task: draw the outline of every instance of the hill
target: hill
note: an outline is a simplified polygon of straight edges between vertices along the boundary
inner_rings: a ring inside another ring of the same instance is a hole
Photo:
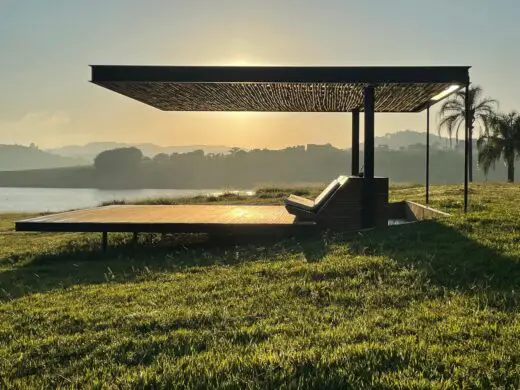
[[[39,149],[35,147],[29,147],[18,145],[0,145],[0,171],[13,171],[33,169],[44,169],[87,165],[89,162],[83,159],[79,158],[66,157],[50,153]]]
[[[93,161],[96,155],[104,151],[118,148],[135,147],[141,150],[145,156],[152,157],[158,154],[163,153],[169,154],[176,153],[188,153],[197,150],[203,150],[205,154],[227,154],[233,147],[221,145],[198,145],[176,146],[161,146],[151,143],[138,144],[118,142],[92,142],[85,145],[70,145],[46,150],[49,152],[58,155],[67,157],[80,158],[87,161]],[[385,146],[392,150],[397,150],[418,144],[425,144],[425,133],[411,130],[405,130],[393,133],[389,133],[384,136],[375,138],[375,145],[380,147]],[[431,147],[443,149],[449,146],[449,139],[430,133]]]
[[[116,142],[93,142],[85,145],[70,145],[47,150],[48,152],[62,156],[76,158],[80,158],[92,162],[97,155],[104,151],[118,148],[135,147],[141,150],[145,156],[152,157],[158,154],[163,153],[169,154],[176,153],[186,153],[198,150],[203,150],[205,154],[211,154],[228,153],[232,147],[217,145],[198,145],[176,146],[159,146],[152,143],[137,144]]]
[[[253,188],[267,183],[278,185],[294,183],[312,183],[327,182],[340,174],[348,174],[351,170],[351,151],[338,149],[328,145],[310,145],[279,150],[234,151],[226,155],[205,155],[202,151],[168,156],[159,155],[152,159],[139,157],[132,163],[127,160],[121,160],[112,153],[110,158],[96,167],[92,166],[0,172],[0,187],[103,188],[107,189],[152,188],[198,189],[207,188]],[[389,177],[393,183],[424,183],[425,171],[425,153],[424,146],[414,145],[401,150],[393,150],[386,148],[379,148],[375,155],[376,175]],[[430,156],[430,184],[462,183],[463,179],[464,154],[452,149],[432,149]],[[505,166],[499,162],[486,176],[474,161],[473,170],[475,181],[504,181],[506,177]],[[520,161],[516,161],[516,169],[520,169]]]
[[[426,133],[412,130],[406,130],[393,133],[388,133],[383,136],[375,138],[375,147],[383,147],[385,146],[392,150],[398,150],[402,148],[407,148],[413,145],[422,144],[426,145]],[[432,131],[430,134],[430,144],[432,148],[443,149],[450,147],[449,139],[444,137],[440,137]],[[453,141],[453,146],[455,145],[455,141]]]
[[[160,235],[144,235],[136,247],[130,235],[111,235],[109,252],[99,252],[99,234],[26,234],[13,232],[13,220],[22,216],[0,216],[0,382],[3,388],[86,388],[96,387],[139,388],[248,388],[384,389],[517,388],[520,381],[519,349],[520,211],[517,206],[520,190],[516,185],[472,185],[472,215],[462,216],[460,186],[432,188],[433,206],[449,210],[453,217],[349,236],[329,234],[263,242],[238,243],[232,242],[195,243],[173,237],[160,240]],[[423,188],[392,188],[392,199],[423,200]],[[282,192],[271,201],[279,205],[286,193]]]

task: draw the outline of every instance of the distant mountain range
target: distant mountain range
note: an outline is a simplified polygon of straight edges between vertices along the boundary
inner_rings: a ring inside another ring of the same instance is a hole
[[[43,150],[37,148],[18,145],[0,145],[0,171],[55,168],[87,165],[91,165],[96,155],[106,150],[127,147],[135,147],[140,149],[145,156],[152,157],[160,153],[170,154],[191,152],[195,150],[202,150],[206,153],[227,154],[232,148],[228,146],[218,145],[159,146],[151,143],[137,144],[114,142],[93,142],[85,145],[71,145],[58,148]],[[425,144],[426,136],[424,132],[406,130],[375,138],[375,146],[395,150],[419,144]],[[430,139],[432,148],[443,149],[449,147],[449,140],[432,133]]]
[[[67,157],[57,155],[43,151],[35,147],[30,147],[18,145],[0,145],[0,171],[9,171],[33,169],[38,169],[55,168],[75,166],[86,165],[91,165],[90,161],[79,158]]]
[[[127,147],[135,147],[140,149],[145,156],[152,157],[160,153],[172,154],[173,153],[184,153],[191,152],[195,150],[203,150],[205,154],[212,153],[216,154],[223,153],[228,153],[232,148],[228,146],[220,145],[198,145],[176,146],[159,146],[152,143],[139,144],[115,142],[94,142],[84,145],[71,145],[58,148],[48,149],[46,151],[60,156],[78,158],[91,162],[100,153],[106,150]],[[386,145],[390,149],[395,149],[406,148],[413,145],[426,143],[426,137],[425,133],[411,130],[405,130],[394,133],[390,133],[375,139],[375,146],[381,146]],[[431,146],[439,148],[449,147],[449,140],[431,132],[430,137]]]
[[[394,133],[389,133],[384,136],[379,137],[375,137],[375,147],[381,147],[386,146],[392,150],[398,150],[402,148],[407,148],[410,146],[420,144],[426,144],[426,133],[410,130],[405,130]],[[439,149],[450,148],[450,143],[448,138],[440,137],[435,132],[430,132],[430,147]],[[454,139],[451,146],[455,147],[456,143]]]
[[[82,146],[72,145],[46,150],[48,152],[66,157],[80,158],[87,161],[92,162],[98,154],[106,150],[129,147],[135,147],[141,150],[145,156],[152,157],[158,154],[163,153],[169,154],[176,153],[184,153],[191,152],[195,150],[203,150],[207,154],[212,153],[216,154],[223,153],[228,153],[232,147],[217,145],[199,145],[177,146],[159,146],[151,143],[137,144],[114,142],[93,142]]]

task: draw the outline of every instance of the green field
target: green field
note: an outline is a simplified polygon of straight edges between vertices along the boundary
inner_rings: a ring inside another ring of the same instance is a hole
[[[16,215],[0,215],[0,388],[177,388],[462,388],[520,388],[520,187],[513,185],[473,185],[471,191],[472,211],[467,217],[461,214],[462,192],[460,186],[434,187],[432,191],[433,206],[455,215],[450,218],[346,236],[330,234],[276,242],[242,243],[189,243],[189,237],[142,236],[136,248],[128,235],[113,236],[108,253],[99,252],[100,235],[78,234],[37,234],[12,232]],[[248,202],[279,203],[287,190],[260,191],[254,200],[228,196],[224,200],[199,198],[195,202]],[[392,188],[391,198],[422,201],[424,188]]]

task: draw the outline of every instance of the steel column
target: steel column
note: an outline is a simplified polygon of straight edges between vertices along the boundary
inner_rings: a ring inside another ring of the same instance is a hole
[[[469,168],[470,170],[469,163],[469,138],[470,116],[469,86],[469,82],[465,88],[465,148],[464,155],[465,153],[464,163],[464,213],[467,213],[468,209],[468,194]]]
[[[352,112],[352,146],[351,150],[352,154],[351,165],[351,172],[352,176],[359,176],[359,137],[360,117],[360,113],[357,109]]]
[[[374,168],[375,136],[375,92],[373,86],[367,86],[364,90],[364,112],[365,116],[364,125],[364,184],[362,214],[363,221],[362,222],[364,228],[370,228],[375,226],[375,217]]]
[[[374,101],[375,99],[374,86],[367,86],[364,91],[364,113],[365,117],[364,128],[364,175],[365,179],[374,179],[374,145],[375,141],[374,118],[374,112],[375,106]]]
[[[430,171],[430,106],[428,106],[426,112],[427,119],[426,120],[426,175],[426,197],[425,201],[427,206],[429,206],[429,195],[430,179],[429,175]]]

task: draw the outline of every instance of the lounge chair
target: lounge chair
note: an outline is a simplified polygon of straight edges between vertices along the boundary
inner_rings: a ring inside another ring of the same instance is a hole
[[[286,209],[290,214],[297,216],[298,219],[303,220],[314,220],[322,208],[347,181],[349,177],[341,176],[334,180],[313,200],[294,195],[291,195],[284,201]]]

